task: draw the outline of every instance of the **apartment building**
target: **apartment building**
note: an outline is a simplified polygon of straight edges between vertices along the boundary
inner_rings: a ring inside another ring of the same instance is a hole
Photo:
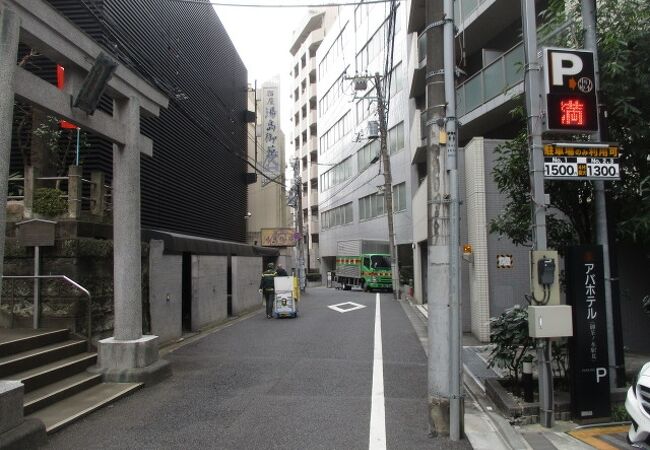
[[[517,133],[519,125],[513,121],[510,112],[515,106],[523,104],[523,67],[524,54],[521,39],[521,9],[518,0],[457,0],[455,4],[455,18],[457,29],[457,64],[464,74],[457,82],[456,98],[459,127],[458,137],[459,151],[459,188],[461,200],[461,242],[472,245],[472,256],[461,263],[463,318],[463,328],[465,332],[471,331],[482,342],[489,341],[489,319],[512,305],[522,303],[529,288],[528,248],[514,246],[508,239],[489,233],[489,223],[501,210],[505,203],[491,176],[495,161],[494,148]],[[429,283],[427,279],[427,197],[425,79],[427,52],[425,8],[425,0],[414,0],[407,3],[409,53],[408,64],[409,113],[413,127],[408,131],[413,141],[412,164],[418,174],[419,185],[414,192],[414,298],[416,302],[426,303]],[[505,267],[496,263],[499,255],[505,256],[514,263]],[[538,9],[546,2],[538,2]]]
[[[377,96],[372,77],[377,72],[384,78],[389,74],[390,84],[384,94],[388,101],[388,147],[391,162],[395,240],[398,250],[400,268],[407,270],[412,264],[412,219],[411,202],[413,181],[415,172],[411,166],[409,129],[408,94],[406,83],[407,49],[405,4],[398,3],[394,25],[390,26],[389,13],[390,4],[361,4],[353,8],[346,8],[332,25],[317,52],[318,74],[318,159],[319,191],[321,271],[334,271],[337,242],[354,239],[367,239],[388,241],[388,225],[383,192],[384,178],[379,156],[379,137],[367,131],[369,122],[377,121]],[[356,75],[366,75],[367,84],[353,83],[351,79]],[[394,28],[394,39],[388,38]]]
[[[292,107],[291,120],[293,124],[291,146],[294,160],[298,160],[300,173],[302,197],[302,211],[295,214],[302,214],[305,249],[305,264],[308,270],[319,269],[320,252],[319,245],[319,236],[320,230],[318,201],[319,197],[318,178],[318,139],[317,85],[318,83],[316,53],[322,42],[327,29],[334,19],[335,13],[330,9],[319,11],[310,11],[294,33],[294,37],[289,51],[293,57],[290,75],[292,81],[291,90]]]

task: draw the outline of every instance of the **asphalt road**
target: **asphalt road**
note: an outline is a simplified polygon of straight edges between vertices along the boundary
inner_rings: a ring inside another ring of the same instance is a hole
[[[386,449],[472,448],[467,442],[452,442],[447,439],[429,437],[426,396],[427,374],[426,356],[400,303],[393,300],[391,294],[380,294],[383,392],[375,386],[375,394],[384,395],[385,421],[371,420],[375,339],[376,294],[314,287],[300,302],[298,319],[266,319],[261,309],[258,314],[219,330],[166,355],[173,367],[173,376],[99,411],[51,436],[47,449],[182,449],[205,448],[228,449],[368,449],[370,441],[385,432]],[[342,313],[327,306],[353,301],[364,307]]]

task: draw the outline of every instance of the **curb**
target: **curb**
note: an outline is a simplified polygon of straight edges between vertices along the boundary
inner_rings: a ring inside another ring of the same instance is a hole
[[[511,425],[506,419],[500,416],[485,395],[481,384],[463,363],[463,383],[466,395],[464,419],[465,423],[464,430],[467,439],[475,450],[480,450],[533,450],[523,438]],[[428,322],[422,307],[407,300],[399,301],[412,324],[425,353],[428,357],[428,343],[427,326]]]

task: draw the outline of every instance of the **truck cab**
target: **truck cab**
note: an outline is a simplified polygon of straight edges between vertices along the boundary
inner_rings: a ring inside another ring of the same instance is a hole
[[[362,287],[364,290],[379,289],[392,289],[392,283],[391,268],[390,259],[390,255],[380,254],[369,254],[367,255],[363,255],[362,260],[361,272],[362,280]]]

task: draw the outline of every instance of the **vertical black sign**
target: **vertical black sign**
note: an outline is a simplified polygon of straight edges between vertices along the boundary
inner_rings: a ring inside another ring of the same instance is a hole
[[[571,400],[574,419],[582,420],[609,417],[611,413],[610,406],[610,394],[608,364],[606,316],[602,250],[601,246],[578,246],[569,248],[566,261],[567,283],[567,300],[573,307],[573,322],[574,336],[570,340],[570,358],[572,393]]]

